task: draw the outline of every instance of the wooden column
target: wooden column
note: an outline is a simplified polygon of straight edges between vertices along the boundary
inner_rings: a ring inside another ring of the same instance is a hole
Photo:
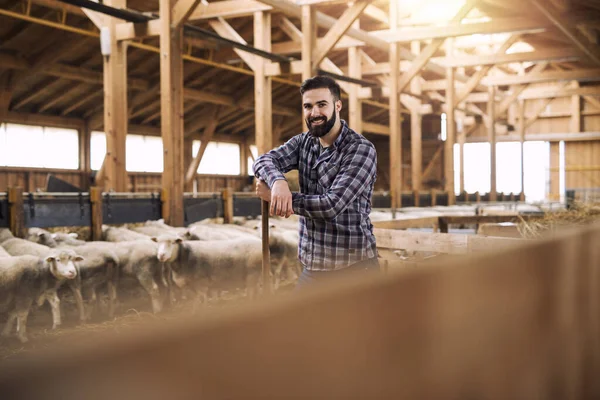
[[[419,207],[418,200],[419,200],[418,191],[422,189],[422,117],[420,111],[421,101],[417,100],[411,114],[411,166],[412,188],[417,194],[415,197],[415,205]],[[410,86],[411,92],[417,94],[421,94],[420,74],[417,74],[412,80]],[[417,40],[411,43],[411,50],[413,54],[418,55],[420,52],[420,44]]]
[[[489,119],[488,132],[488,138],[490,145],[490,169],[491,173],[490,180],[491,184],[490,189],[490,201],[497,201],[496,169],[496,144],[495,121],[495,103],[494,99],[495,95],[495,86],[489,86],[488,91],[488,115]]]
[[[390,185],[391,205],[393,210],[401,207],[402,175],[402,135],[401,124],[402,120],[400,104],[398,92],[400,73],[400,47],[398,43],[390,43],[389,59],[391,75],[390,95],[389,99],[390,105],[389,113],[390,127]],[[390,4],[390,30],[396,33],[399,20],[399,5],[394,0]]]
[[[264,58],[257,57],[255,63],[255,69],[254,73],[255,83],[255,141],[259,155],[266,153],[273,148],[272,119],[272,78],[266,76],[265,69],[267,62]],[[269,205],[266,201],[261,201],[262,227],[262,246],[263,254],[262,263],[263,295],[268,295],[272,293],[271,276],[270,278],[271,268],[269,246],[269,225],[268,221]],[[255,47],[267,51],[271,51],[271,17],[270,13],[260,12],[254,12],[254,43]]]
[[[224,215],[224,224],[232,224],[234,215],[233,198],[233,188],[225,188],[222,192],[223,207]]]
[[[317,40],[316,11],[308,4],[306,5],[302,5],[302,16],[301,21],[302,35],[302,81],[314,76],[313,62],[314,50]],[[302,124],[304,132],[308,130],[305,119],[302,116]],[[259,146],[259,154],[262,154]]]
[[[21,238],[25,237],[24,207],[23,198],[23,187],[8,187],[8,204],[9,226],[10,230],[15,237]]]
[[[80,186],[84,191],[87,190],[90,184],[91,166],[91,130],[89,125],[89,121],[86,121],[83,127],[79,129],[79,169],[81,174],[80,177]]]
[[[556,201],[560,200],[560,157],[559,142],[550,142],[550,160],[549,164],[550,172],[550,191],[549,196],[550,200]]]
[[[572,133],[577,133],[581,132],[582,128],[581,103],[581,96],[576,94],[571,97],[571,114],[570,129]],[[576,81],[572,83],[574,89],[579,88],[579,82]]]
[[[103,166],[105,187],[106,191],[113,190],[119,192],[127,192],[126,151],[126,137],[128,129],[127,102],[127,41],[116,41],[116,26],[119,21],[115,18],[106,18],[111,34],[111,55],[103,57],[104,83],[104,130],[106,137],[107,151]],[[126,8],[126,0],[106,0],[105,4],[113,7]]]
[[[456,124],[455,123],[455,71],[453,67],[448,67],[446,73],[447,77],[446,82],[446,103],[447,107],[446,120],[446,136],[444,157],[445,167],[444,171],[445,183],[445,189],[448,194],[448,204],[452,205],[456,203],[454,184],[454,155],[453,148],[455,141]],[[447,42],[446,52],[448,56],[452,56],[453,46],[452,39],[448,39]]]
[[[349,93],[349,126],[357,132],[362,134],[362,103],[359,97],[359,91],[361,86],[357,84],[351,84]],[[361,58],[358,47],[352,47],[348,49],[348,54],[349,76],[353,78],[361,79],[362,77]]]
[[[92,240],[103,240],[102,235],[103,214],[102,199],[102,187],[91,187],[89,192],[90,196],[91,212],[91,236]]]
[[[459,175],[460,183],[460,192],[463,193],[465,192],[465,177],[464,154],[464,148],[466,136],[466,132],[462,132],[458,135],[459,141],[459,148],[460,152],[459,159],[460,177]]]
[[[521,186],[520,201],[525,201],[525,181],[524,152],[525,130],[525,100],[519,100],[518,105],[518,125],[520,141],[521,154],[520,158],[521,172]]]
[[[183,157],[184,161],[184,167],[187,166],[191,165],[192,162],[194,158],[193,151],[193,140],[191,139],[184,139],[184,147],[183,151],[184,151]],[[184,191],[189,192],[193,191],[193,182],[187,183],[187,181],[184,185]]]
[[[244,139],[242,143],[240,145],[240,175],[244,177],[248,176],[248,156],[249,158],[248,152],[248,148],[247,139]]]
[[[162,215],[166,223],[175,226],[183,226],[184,221],[183,204],[184,176],[184,159],[183,155],[184,139],[183,108],[183,73],[182,50],[182,28],[172,28],[172,8],[175,3],[175,0],[160,0],[160,67],[161,79],[160,83],[161,101],[161,133],[163,141],[164,161],[164,170],[162,175],[163,199]]]
[[[267,60],[258,56],[256,59],[256,70],[254,71],[255,89],[255,139],[259,155],[266,153],[273,148],[272,121],[272,78],[265,75],[265,68]],[[270,13],[260,12],[254,13],[254,45],[258,48],[267,51],[271,51],[271,17]]]

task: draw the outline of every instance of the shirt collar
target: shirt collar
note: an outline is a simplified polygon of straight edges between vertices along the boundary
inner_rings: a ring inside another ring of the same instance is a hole
[[[332,145],[332,149],[336,149],[340,146],[343,141],[349,130],[349,129],[345,120],[341,119],[340,120],[341,124],[340,133]],[[318,146],[320,146],[320,143],[318,138],[312,138],[313,142],[313,146],[318,149],[317,145]]]

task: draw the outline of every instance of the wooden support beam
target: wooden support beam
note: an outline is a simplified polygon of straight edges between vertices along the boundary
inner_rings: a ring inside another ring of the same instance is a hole
[[[514,85],[509,88],[511,94],[507,96],[502,100],[497,109],[497,113],[498,117],[502,116],[506,113],[513,101],[515,101],[518,97],[529,85],[521,84],[519,85]],[[533,76],[538,74],[544,70],[549,64],[548,62],[543,62],[535,65],[525,76]]]
[[[488,126],[488,140],[490,144],[490,170],[491,174],[490,179],[490,201],[497,201],[496,168],[496,149],[495,110],[495,102],[494,98],[495,94],[495,87],[491,85],[488,89],[489,96],[488,105],[488,115],[490,122]]]
[[[272,10],[272,7],[259,1],[251,0],[226,0],[224,1],[220,1],[201,4],[194,10],[189,18],[189,21],[202,20],[200,19],[228,18],[232,18],[250,16],[259,11],[268,11]]]
[[[272,120],[272,78],[265,76],[266,59],[258,58],[256,64],[254,84],[255,96],[255,142],[257,146],[259,154],[263,154],[269,151],[273,148]],[[260,12],[254,13],[254,35],[255,47],[266,51],[270,51],[271,41],[271,17],[270,13]]]
[[[107,151],[103,167],[104,169],[105,182],[104,191],[124,192],[128,191],[126,164],[126,136],[128,132],[127,100],[127,43],[116,41],[115,32],[117,22],[116,18],[109,18],[108,27],[111,33],[110,43],[111,53],[110,57],[103,57],[104,83],[104,130],[106,135]],[[126,0],[109,0],[106,4],[113,7],[126,8]]]
[[[481,81],[488,73],[492,67],[492,65],[484,65],[472,76],[464,87],[459,93],[456,97],[454,105],[457,106],[464,101],[469,94],[474,90]],[[500,47],[496,52],[495,55],[502,55],[519,39],[519,35],[511,35]]]
[[[550,61],[557,62],[574,61],[581,58],[581,52],[570,47],[564,47],[555,49],[553,48],[537,50],[529,52],[520,52],[508,54],[501,54],[497,53],[488,55],[478,55],[472,56],[466,55],[445,60],[445,66],[462,67],[473,67],[483,65],[498,65],[517,62],[535,62]]]
[[[24,207],[23,196],[23,187],[8,187],[8,203],[9,229],[15,237],[24,238],[26,233],[25,230]]]
[[[560,161],[560,153],[559,149],[560,143],[558,142],[551,142],[550,145],[549,159],[550,177],[549,175],[550,182],[549,199],[553,201],[558,201],[560,198],[560,171],[559,167]]]
[[[448,194],[448,201],[449,205],[455,204],[454,173],[454,148],[456,127],[455,120],[455,108],[458,102],[455,99],[455,91],[454,68],[448,68],[446,74],[447,83],[446,92],[446,139],[444,149],[444,172],[445,190]],[[449,39],[447,42],[446,54],[452,56],[453,50],[453,40]]]
[[[206,149],[213,136],[218,125],[220,116],[223,112],[221,108],[215,107],[210,115],[208,123],[204,129],[201,140],[200,146],[197,153],[188,168],[185,179],[185,185],[189,188],[196,176],[198,168],[200,164]]]
[[[520,155],[521,177],[521,189],[520,200],[523,201],[525,200],[525,174],[524,153],[525,131],[526,131],[525,124],[525,100],[518,100],[518,115],[519,113],[518,122],[518,130],[520,141]]]
[[[360,16],[363,11],[372,0],[358,0],[352,4],[349,8],[347,8],[337,22],[327,33],[319,44],[318,48],[314,49],[314,53],[312,61],[313,68],[317,68],[321,61],[325,58],[327,54],[336,44],[352,25],[356,19]]]
[[[389,99],[390,143],[390,181],[391,207],[393,211],[401,207],[402,175],[402,131],[401,127],[402,117],[399,96],[395,94],[400,92],[399,88],[400,54],[400,45],[392,42],[389,46],[389,63],[391,67],[390,87],[391,95]],[[400,11],[397,2],[390,2],[390,28],[393,30],[397,29]]]
[[[556,142],[563,141],[567,142],[586,141],[593,141],[600,140],[600,132],[582,132],[580,133],[564,132],[558,133],[527,133],[525,136],[525,141],[541,141]],[[521,139],[518,134],[509,134],[495,137],[497,141],[508,142],[517,142]],[[487,137],[472,136],[465,139],[467,143],[475,143],[486,142],[488,141]]]
[[[582,108],[581,100],[581,96],[577,94],[571,95],[571,120],[570,122],[571,132],[581,132],[582,124],[581,106]],[[579,88],[579,82],[576,81],[571,83],[575,89]]]
[[[301,25],[303,37],[302,38],[302,81],[311,78],[314,74],[313,51],[317,36],[316,11],[309,5],[303,5],[301,9]],[[302,118],[303,131],[309,130],[304,118]]]
[[[102,195],[102,188],[96,186],[90,188],[91,220],[91,239],[94,241],[98,241],[103,240],[102,230],[103,218]]]
[[[411,170],[412,190],[419,192],[422,188],[422,115],[416,110],[411,113]],[[419,73],[410,81],[410,89],[412,93],[419,95],[421,94],[421,87],[420,83],[421,77]],[[411,42],[411,49],[412,53],[418,56],[420,52],[420,42]],[[415,108],[420,109],[421,101],[417,99]],[[418,202],[414,204],[418,207]],[[418,200],[418,196],[416,196],[416,200]]]
[[[459,187],[460,193],[465,193],[465,166],[464,147],[466,135],[462,134],[458,134],[459,150]]]
[[[597,45],[594,45],[587,40],[585,38],[581,33],[570,21],[566,21],[567,17],[563,15],[550,4],[543,3],[538,0],[532,0],[533,5],[565,35],[573,44],[596,64],[600,66],[600,50]]]
[[[454,21],[449,23],[444,26],[409,28],[405,28],[393,33],[387,30],[371,32],[376,36],[390,42],[401,42],[422,41],[436,39],[443,39],[461,36],[478,35],[488,35],[502,33],[539,33],[543,32],[548,28],[552,27],[552,24],[546,21],[541,21],[527,17],[518,17],[500,18],[494,17],[493,20],[486,22],[462,23]]]
[[[348,103],[349,111],[349,123],[351,128],[357,132],[363,133],[363,128],[362,124],[363,120],[362,115],[362,103],[358,96],[359,92],[360,86],[355,84],[349,84],[349,99]],[[349,69],[348,74],[350,78],[361,79],[362,77],[362,72],[360,50],[356,47],[348,48],[348,59]]]
[[[503,85],[513,85],[531,83],[539,83],[543,82],[573,80],[590,82],[593,81],[600,81],[600,68],[595,68],[593,69],[582,69],[570,71],[555,71],[523,75],[521,76],[517,75],[494,77],[488,77],[484,79],[483,84],[488,85],[496,86]]]
[[[223,202],[223,224],[232,224],[234,215],[233,198],[233,194],[234,192],[232,188],[224,188],[221,193]]]
[[[412,79],[427,63],[435,53],[444,43],[445,39],[441,38],[433,39],[431,43],[415,58],[408,71],[405,72],[398,83],[398,95],[406,88]],[[458,23],[471,11],[476,1],[474,0],[467,0],[465,4],[451,20],[451,22]]]
[[[182,26],[189,18],[196,9],[199,4],[200,4],[201,0],[177,0],[177,2],[173,8],[172,13],[172,25],[174,28],[178,28]]]
[[[239,33],[237,33],[233,27],[226,21],[222,18],[219,18],[215,20],[209,20],[209,24],[219,35],[223,37],[243,44],[248,44]],[[236,48],[234,51],[254,72],[257,67],[256,65],[258,60],[265,60],[261,58],[263,57],[258,57],[252,54],[242,50]]]
[[[184,221],[183,204],[184,179],[183,148],[184,144],[183,107],[183,71],[182,48],[182,28],[173,28],[173,22],[171,12],[173,4],[172,0],[159,0],[161,28],[160,43],[160,88],[161,110],[161,132],[163,141],[164,161],[164,168],[162,176],[163,200],[163,217],[166,223],[173,226],[183,226]]]
[[[538,104],[538,106],[534,111],[533,115],[528,119],[526,120],[525,125],[525,129],[529,128],[540,116],[546,109],[549,104],[555,99],[553,98],[548,98]],[[563,83],[559,89],[562,89],[567,87],[570,83],[566,82],[568,83]]]

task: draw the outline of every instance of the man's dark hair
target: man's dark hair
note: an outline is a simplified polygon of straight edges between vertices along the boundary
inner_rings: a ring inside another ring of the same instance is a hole
[[[328,88],[333,96],[334,101],[340,100],[341,96],[340,86],[335,80],[329,77],[325,76],[315,76],[305,80],[302,84],[300,88],[301,95],[310,90],[324,88]]]

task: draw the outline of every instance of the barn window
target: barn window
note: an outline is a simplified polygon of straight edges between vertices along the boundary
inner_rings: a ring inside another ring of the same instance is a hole
[[[0,136],[1,147],[0,154],[0,162],[1,166],[68,169],[79,169],[79,140],[77,130],[14,124],[3,124]]]
[[[136,135],[127,135],[126,142],[126,170],[132,172],[163,172],[163,155],[162,140],[160,137]],[[106,137],[104,132],[92,132],[91,137],[91,142],[90,161],[92,170],[100,170],[106,154]]]
[[[496,144],[496,171],[497,191],[505,193],[520,193],[521,189],[521,164],[520,160],[521,156],[521,146],[520,142],[501,142]]]
[[[196,172],[203,174],[234,175],[240,175],[240,144],[219,142],[210,142],[207,146],[199,166]],[[193,142],[192,150],[195,157],[200,147],[201,142],[196,140]]]

